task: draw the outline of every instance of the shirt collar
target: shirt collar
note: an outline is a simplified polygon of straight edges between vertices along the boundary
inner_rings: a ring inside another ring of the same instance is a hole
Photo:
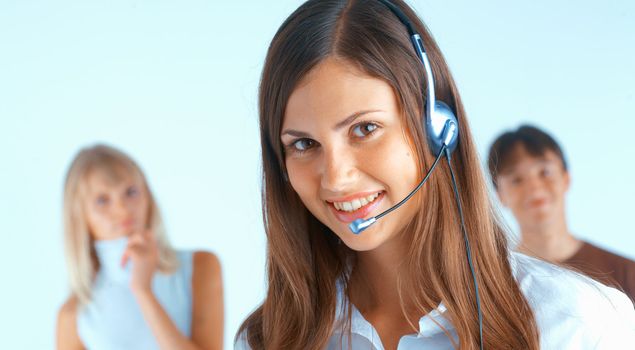
[[[449,332],[455,329],[449,320],[446,306],[441,302],[438,306],[427,314],[422,316],[419,321],[419,330],[416,336],[425,338],[432,337],[441,333],[445,333],[444,330]],[[351,303],[351,332],[365,337],[374,343],[374,339],[379,339],[379,336],[373,326],[366,320],[358,309]],[[341,326],[345,320],[346,310],[349,301],[344,294],[342,283],[338,280],[337,287],[337,291],[338,295],[336,312],[337,322],[335,322],[337,329],[333,330],[337,333],[341,333]]]

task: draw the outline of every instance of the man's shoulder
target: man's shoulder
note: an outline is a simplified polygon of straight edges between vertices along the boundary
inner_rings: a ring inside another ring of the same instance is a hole
[[[575,254],[578,256],[582,256],[586,258],[593,257],[608,262],[616,267],[620,266],[626,269],[635,271],[635,261],[623,256],[603,248],[591,243],[585,241],[583,246],[580,251],[580,254]]]
[[[610,309],[617,304],[620,307],[633,306],[629,299],[621,292],[615,289],[604,285],[588,277],[564,267],[518,253],[512,253],[511,262],[515,277],[523,293],[532,306],[536,303],[536,308],[544,309],[550,312],[560,312],[564,315],[591,316],[596,313],[599,307],[606,307]]]

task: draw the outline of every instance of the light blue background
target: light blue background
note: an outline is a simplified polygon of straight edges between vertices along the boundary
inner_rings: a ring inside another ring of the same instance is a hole
[[[256,92],[265,52],[277,28],[301,1],[254,1],[244,2],[146,0],[72,1],[4,0],[0,1],[0,271],[0,349],[53,349],[56,313],[67,292],[61,225],[61,183],[70,160],[80,147],[102,141],[115,145],[134,156],[146,171],[164,214],[170,237],[176,247],[209,249],[217,253],[223,262],[226,303],[226,348],[230,349],[239,322],[259,303],[264,293],[264,242],[259,203],[259,151]],[[574,234],[635,259],[635,237],[632,226],[634,187],[632,180],[635,146],[633,139],[635,96],[635,1],[433,1],[411,1],[436,37],[457,80],[482,157],[496,134],[527,120],[554,133],[561,142],[570,161],[573,183],[568,199],[569,223]]]

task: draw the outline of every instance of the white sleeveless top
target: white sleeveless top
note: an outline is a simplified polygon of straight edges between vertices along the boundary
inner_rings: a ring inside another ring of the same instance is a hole
[[[86,349],[95,350],[159,349],[156,341],[142,314],[129,286],[131,261],[124,269],[120,265],[120,261],[127,244],[127,236],[121,239],[96,241],[94,245],[100,264],[100,268],[93,285],[90,303],[79,307],[77,317],[77,329],[79,337]],[[191,282],[192,274],[192,252],[177,251],[179,266],[177,271],[171,274],[155,273],[152,283],[152,289],[157,299],[176,326],[188,338],[191,332],[192,298]]]

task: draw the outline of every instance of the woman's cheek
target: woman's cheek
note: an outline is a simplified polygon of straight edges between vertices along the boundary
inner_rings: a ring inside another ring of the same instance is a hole
[[[315,215],[319,217],[320,215],[316,211],[321,200],[319,196],[320,190],[320,178],[317,170],[312,168],[310,164],[295,162],[287,162],[287,171],[289,179],[289,183],[293,189],[298,195],[305,206]]]

